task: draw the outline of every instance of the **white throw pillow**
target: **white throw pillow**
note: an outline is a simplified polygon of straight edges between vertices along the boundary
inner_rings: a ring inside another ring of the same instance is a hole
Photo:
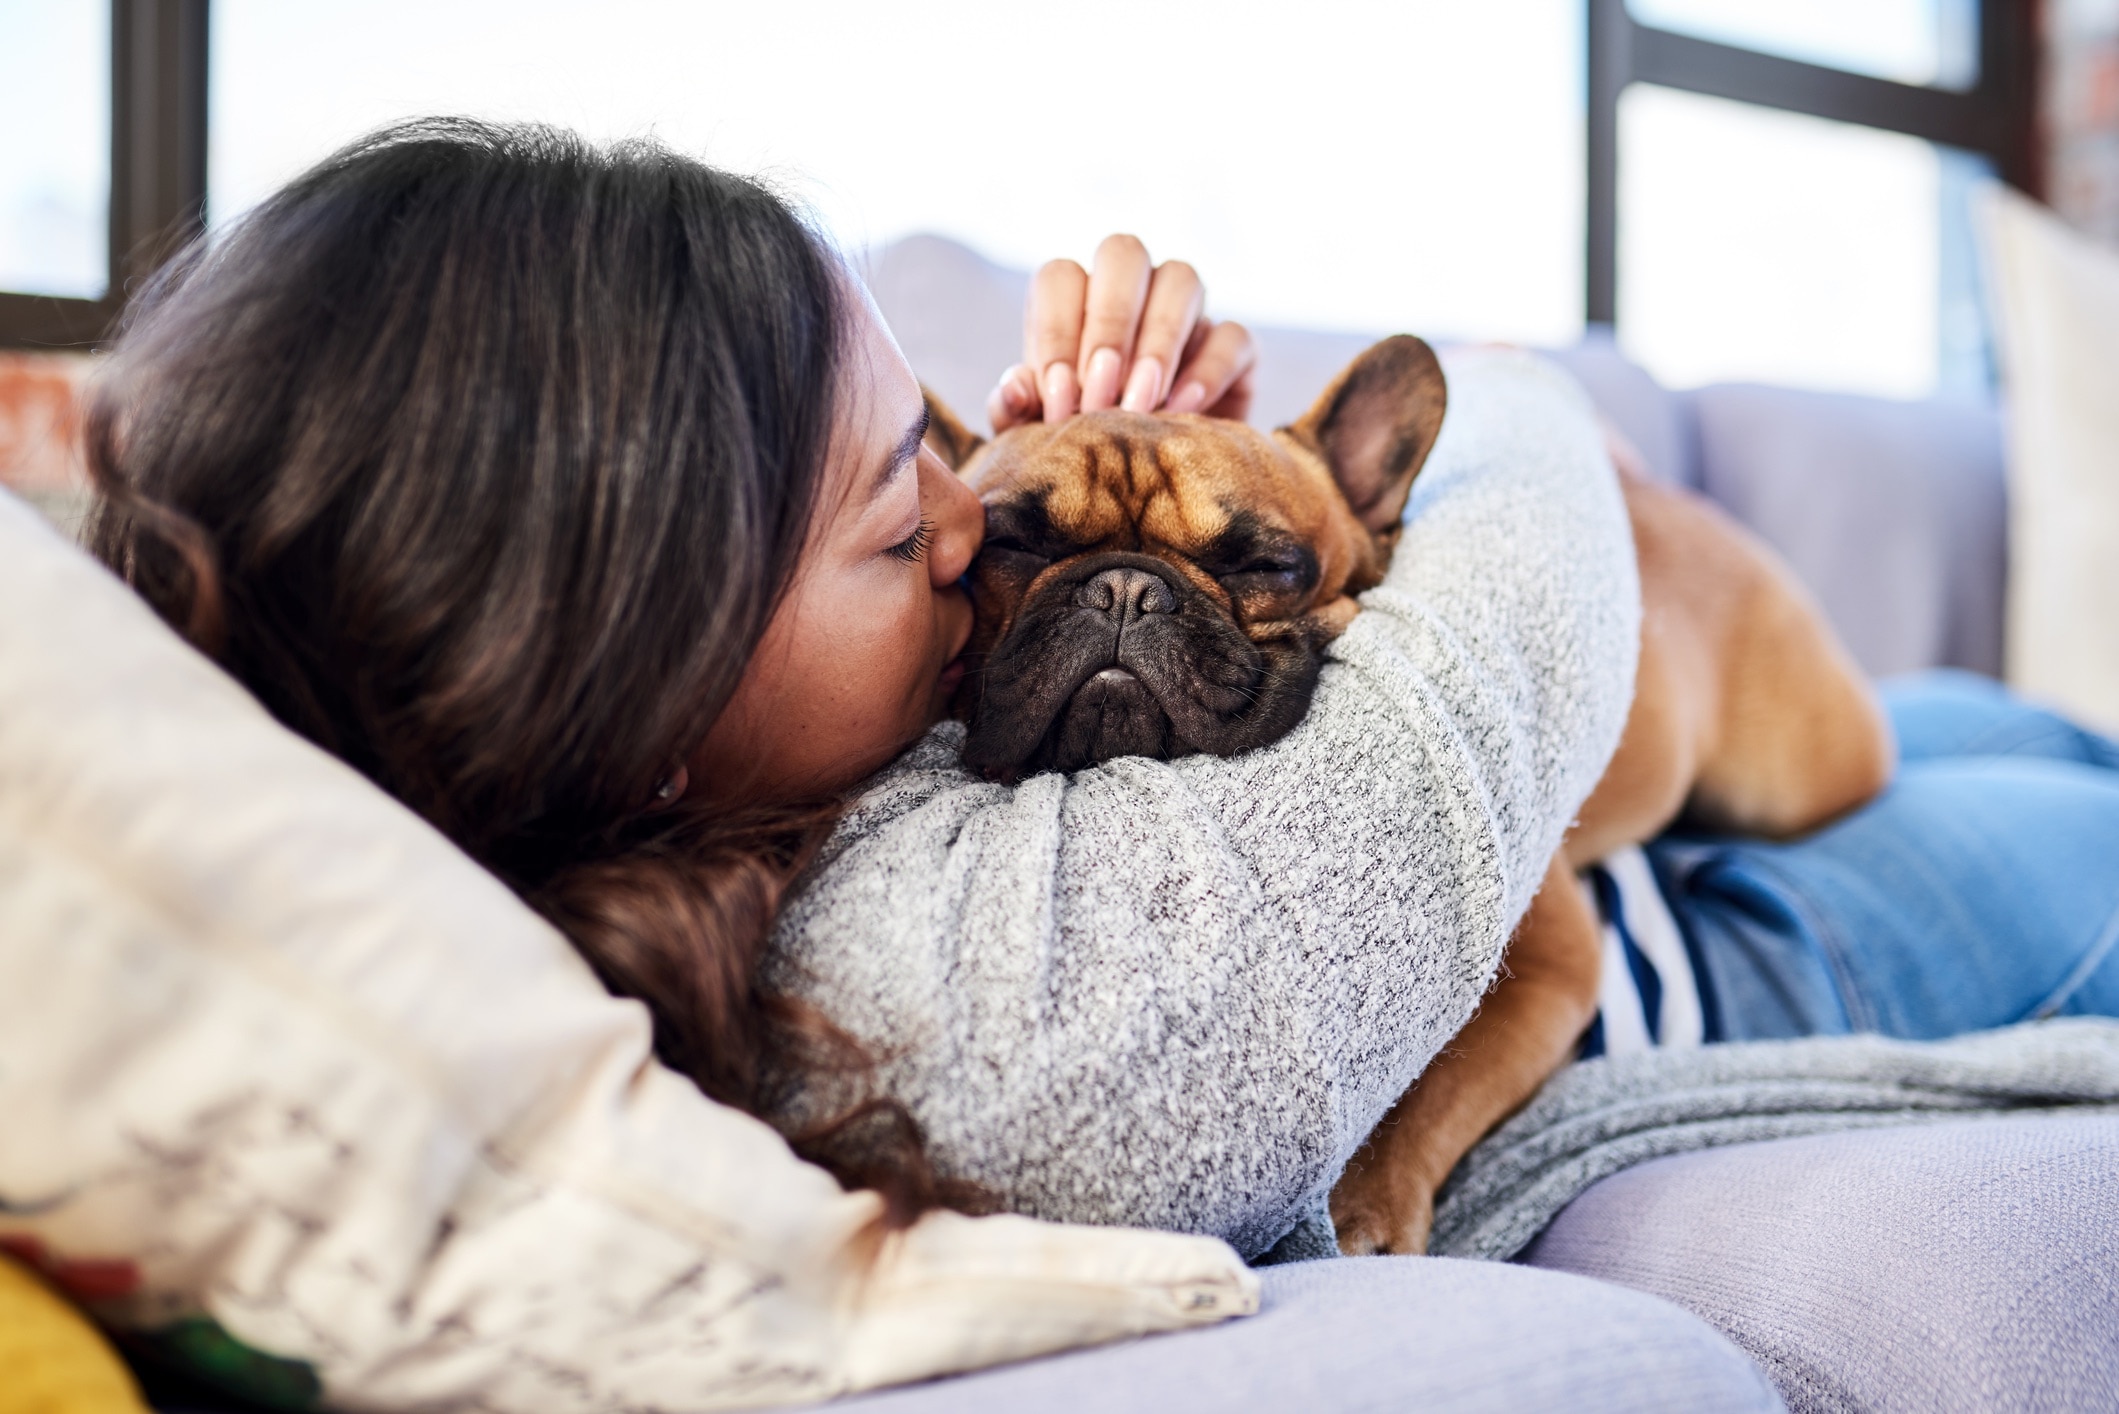
[[[2009,416],[2011,520],[2006,669],[2011,684],[2109,730],[2119,730],[2119,252],[2074,231],[2041,206],[1998,186],[1984,199],[1983,224]]]
[[[876,1243],[876,1196],[846,1193],[760,1122],[714,1103],[651,1059],[645,1010],[607,995],[562,938],[431,829],[350,769],[278,726],[249,695],[170,633],[137,598],[10,496],[0,492],[0,1114],[0,1245],[40,1261],[110,1323],[249,1376],[258,1391],[353,1406],[516,1410],[701,1409],[805,1400],[1253,1311],[1257,1284],[1227,1247],[1206,1238],[938,1214]]]

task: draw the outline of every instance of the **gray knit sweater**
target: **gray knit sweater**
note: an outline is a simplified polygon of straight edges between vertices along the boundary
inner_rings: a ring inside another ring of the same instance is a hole
[[[1563,373],[1525,354],[1481,352],[1449,361],[1450,407],[1389,576],[1331,650],[1309,716],[1282,742],[1239,758],[1129,759],[1003,788],[958,767],[959,727],[944,724],[866,786],[779,922],[770,977],[813,1001],[885,1057],[881,1081],[923,1124],[937,1165],[1035,1216],[1214,1233],[1254,1256],[1315,1210],[1357,1144],[1473,1010],[1568,823],[1615,748],[1631,698],[1640,601],[1623,506],[1588,402]],[[787,1118],[829,1102],[814,1091]]]

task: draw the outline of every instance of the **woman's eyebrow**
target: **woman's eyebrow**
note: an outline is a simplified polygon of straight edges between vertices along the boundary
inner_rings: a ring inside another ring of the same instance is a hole
[[[923,402],[921,413],[894,447],[869,487],[866,501],[872,503],[879,498],[894,481],[899,470],[916,457],[925,434],[930,425],[930,414]]]

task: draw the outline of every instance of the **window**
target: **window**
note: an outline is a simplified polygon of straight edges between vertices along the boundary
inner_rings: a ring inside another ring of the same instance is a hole
[[[0,49],[0,131],[11,135],[0,147],[0,290],[100,301],[107,289],[110,180],[110,8],[106,0],[0,0],[0,30],[8,39]]]
[[[1628,0],[1628,9],[1637,21],[1657,28],[1836,69],[1904,83],[1963,91],[1975,86],[1979,76],[1978,0]]]
[[[128,281],[144,275],[199,227],[205,186],[205,0],[0,0],[0,119],[8,140],[0,144],[0,346],[59,348],[92,344],[115,317]]]
[[[1969,190],[1992,173],[1986,160],[1904,135],[1646,85],[1634,85],[1620,99],[1618,324],[1628,351],[1673,386],[1747,379],[1904,397],[1983,390],[1989,378],[1970,230]]]
[[[1581,0],[1481,0],[1476,4],[1258,0],[1084,0],[1063,8],[928,0],[913,8],[805,0],[606,3],[593,10],[535,0],[216,0],[212,16],[211,211],[225,220],[345,140],[392,118],[433,111],[550,119],[601,137],[647,132],[725,165],[777,173],[808,199],[849,247],[934,230],[1017,266],[1064,252],[1085,259],[1101,234],[1131,228],[1159,254],[1181,254],[1207,273],[1216,310],[1261,322],[1379,332],[1397,329],[1565,344],[1582,328]]]
[[[1019,266],[1126,227],[1207,270],[1216,310],[1267,324],[1566,344],[1590,321],[1616,322],[1622,342],[1672,383],[1751,377],[1900,394],[1981,385],[1985,368],[1964,192],[1988,171],[2035,192],[2030,0],[1316,0],[1078,0],[1056,28],[1049,10],[965,0],[924,0],[913,10],[835,0],[612,0],[589,11],[562,0],[302,0],[107,0],[0,0],[0,120],[37,138],[0,147],[0,345],[85,345],[107,328],[127,287],[206,217],[225,221],[338,145],[393,118],[436,111],[551,120],[602,138],[647,132],[724,164],[773,174],[853,249],[932,229]]]
[[[1622,346],[1670,384],[1754,380],[1910,397],[1986,390],[1990,377],[1968,201],[1973,186],[1997,174],[2035,190],[2028,5],[1992,0],[1682,0],[1590,0],[1589,319],[1614,323]]]

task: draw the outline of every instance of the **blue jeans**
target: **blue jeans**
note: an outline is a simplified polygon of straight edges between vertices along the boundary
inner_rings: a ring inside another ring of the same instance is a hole
[[[1647,850],[1699,973],[1710,1041],[1858,1032],[1931,1039],[2062,1013],[2119,1016],[2119,745],[2011,696],[1997,684],[1966,673],[1933,673],[1888,684],[1883,694],[1900,741],[1902,766],[1892,786],[1868,807],[1793,843],[1671,835]]]

